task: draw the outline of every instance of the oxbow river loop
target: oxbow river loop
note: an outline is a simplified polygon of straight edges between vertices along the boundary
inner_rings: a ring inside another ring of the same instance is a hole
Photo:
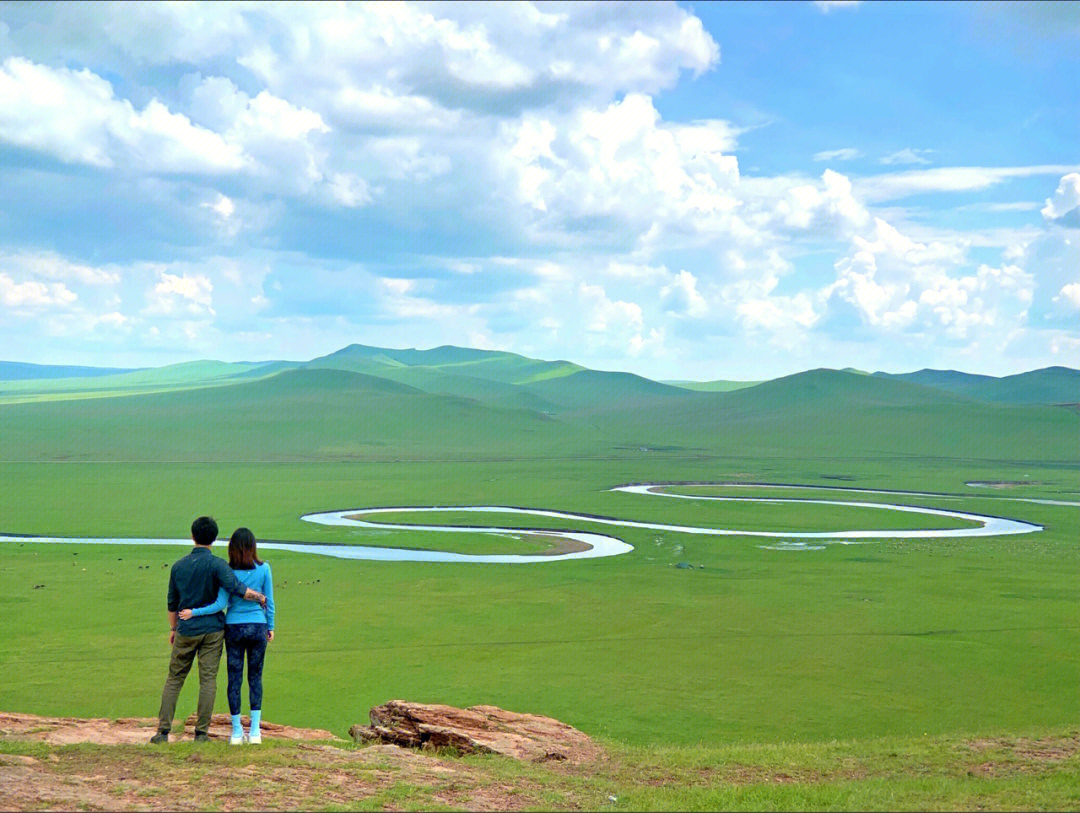
[[[392,547],[269,541],[258,543],[262,550],[279,550],[353,560],[517,564],[609,557],[630,552],[634,547],[612,536],[585,531],[524,529],[491,525],[459,526],[386,523],[360,517],[374,517],[382,513],[474,513],[481,517],[512,514],[553,518],[582,523],[709,536],[731,536],[801,540],[849,540],[980,537],[1025,534],[1043,530],[1042,526],[1018,520],[938,508],[878,502],[860,502],[788,497],[696,496],[672,493],[663,489],[680,485],[720,485],[733,488],[736,484],[680,483],[618,485],[609,491],[677,499],[770,503],[797,503],[860,507],[940,516],[971,522],[975,527],[930,530],[863,530],[800,532],[714,528],[643,522],[549,510],[508,506],[410,506],[361,508],[306,514],[301,519],[318,525],[370,529],[555,537],[578,543],[584,549],[550,555],[536,554],[466,554],[453,552]],[[51,537],[9,534],[0,536],[0,542],[131,545],[191,545],[189,539],[141,538],[95,538]],[[894,496],[951,497],[926,493],[829,488]],[[754,484],[754,488],[814,488],[806,486],[773,486]]]

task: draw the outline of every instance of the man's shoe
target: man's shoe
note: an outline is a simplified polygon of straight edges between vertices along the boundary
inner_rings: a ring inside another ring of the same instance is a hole
[[[205,732],[196,732],[194,736],[194,742],[208,742],[209,740],[208,734]]]
[[[159,732],[150,739],[150,744],[164,744],[168,742],[168,732]]]

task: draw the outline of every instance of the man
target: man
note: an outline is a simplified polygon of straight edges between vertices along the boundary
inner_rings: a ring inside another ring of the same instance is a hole
[[[205,606],[216,601],[219,588],[224,588],[228,593],[265,604],[265,595],[242,585],[225,561],[211,554],[210,547],[218,536],[218,526],[212,518],[203,516],[193,522],[191,532],[194,548],[188,555],[175,562],[170,573],[167,602],[172,650],[168,675],[164,686],[159,714],[158,732],[150,741],[155,744],[167,743],[179,693],[196,657],[199,662],[199,683],[198,716],[195,729],[195,741],[206,741],[215,700],[217,674],[224,641],[224,613],[195,617],[185,621],[178,618],[179,609]]]

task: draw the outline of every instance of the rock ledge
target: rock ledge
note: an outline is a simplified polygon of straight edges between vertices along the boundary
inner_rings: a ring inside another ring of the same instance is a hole
[[[372,708],[370,712],[371,725],[354,725],[349,732],[356,742],[381,742],[407,747],[454,747],[465,753],[496,753],[516,759],[535,762],[562,761],[577,763],[592,760],[599,755],[599,747],[584,733],[555,719],[538,715],[514,713],[494,706],[480,705],[465,709],[439,704],[424,704],[392,699],[386,704]]]

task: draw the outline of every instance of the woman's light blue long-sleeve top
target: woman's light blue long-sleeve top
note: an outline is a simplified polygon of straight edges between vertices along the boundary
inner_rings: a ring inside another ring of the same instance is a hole
[[[192,608],[192,615],[197,616],[213,614],[227,609],[225,624],[266,623],[269,629],[273,631],[275,610],[273,594],[272,573],[268,563],[263,562],[251,570],[233,570],[234,574],[243,585],[264,594],[267,600],[265,610],[258,602],[246,600],[230,594],[223,589],[219,590],[217,600],[212,604],[199,608]]]

